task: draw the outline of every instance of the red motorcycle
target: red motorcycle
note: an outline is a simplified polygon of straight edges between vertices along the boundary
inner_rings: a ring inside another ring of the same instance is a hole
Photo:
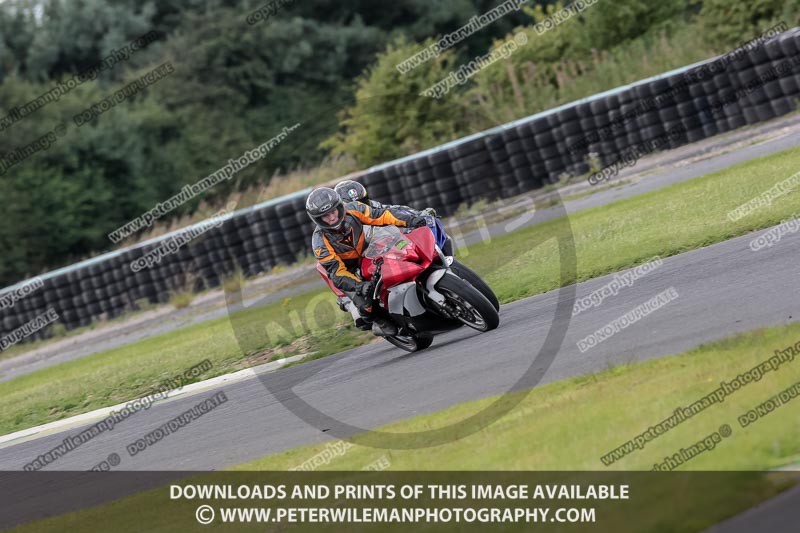
[[[362,257],[361,274],[363,279],[376,281],[372,304],[378,304],[376,313],[392,319],[399,329],[397,335],[384,337],[388,342],[410,353],[429,347],[435,335],[466,325],[481,332],[491,331],[499,326],[499,314],[492,302],[469,282],[457,275],[451,266],[453,258],[444,255],[436,243],[432,233],[426,226],[405,233],[395,226],[373,227],[369,245]],[[341,301],[347,296],[332,285],[323,267],[318,264],[317,269]],[[481,289],[490,290],[480,279]]]

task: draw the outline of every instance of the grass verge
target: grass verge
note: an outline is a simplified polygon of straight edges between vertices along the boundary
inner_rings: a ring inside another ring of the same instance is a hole
[[[690,181],[570,215],[569,219],[553,220],[458,250],[459,259],[479,272],[493,288],[503,303],[555,289],[562,284],[557,244],[553,234],[571,229],[578,258],[577,280],[582,281],[644,263],[655,255],[666,257],[774,225],[800,209],[800,193],[792,191],[735,223],[726,218],[727,212],[752,199],[800,169],[800,149],[796,148],[747,162]],[[178,330],[148,340],[58,365],[0,384],[0,393],[6,406],[0,414],[0,433],[7,433],[142,396],[151,387],[207,358],[215,365],[208,378],[262,362],[275,349],[286,355],[326,347],[317,356],[366,343],[370,336],[347,329],[350,318],[335,307],[333,296],[323,290],[297,295],[282,302],[235,313],[229,317]]]

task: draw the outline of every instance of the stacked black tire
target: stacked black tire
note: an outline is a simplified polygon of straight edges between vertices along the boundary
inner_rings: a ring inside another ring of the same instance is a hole
[[[591,153],[605,166],[649,143],[669,137],[661,148],[672,148],[795,111],[800,94],[800,33],[796,28],[751,49],[723,69],[708,68],[711,62],[680,73],[670,73],[551,110],[406,158],[375,167],[354,177],[366,186],[372,198],[389,203],[435,208],[445,216],[453,213],[463,204],[514,196],[557,181],[561,176],[586,174]],[[167,240],[167,236],[42,276],[45,285],[11,306],[0,310],[3,336],[53,308],[59,315],[59,322],[68,329],[85,326],[102,317],[112,318],[137,307],[141,302],[165,303],[175,291],[215,287],[238,269],[250,277],[309,254],[313,226],[304,211],[306,191],[241,211],[151,267],[135,273],[129,265]],[[51,327],[29,336],[27,340],[46,337]]]
[[[591,114],[582,120],[583,140],[594,140],[585,148],[581,142],[573,153],[585,156],[592,152],[598,154],[603,164],[612,164],[627,154],[667,138],[667,148],[673,148],[747,125],[769,120],[795,110],[800,93],[800,33],[796,28],[747,50],[733,61],[708,62],[690,70],[646,81],[607,97],[593,99],[589,105]],[[620,127],[602,130],[616,122]],[[603,132],[598,141],[592,133]]]

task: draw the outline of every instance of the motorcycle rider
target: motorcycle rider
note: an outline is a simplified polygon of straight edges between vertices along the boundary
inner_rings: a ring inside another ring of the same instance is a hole
[[[360,183],[353,180],[344,180],[339,182],[334,186],[334,190],[337,192],[344,202],[352,201],[356,201],[367,204],[375,208],[394,208],[409,212],[417,215],[421,213],[407,206],[399,205],[385,205],[369,198],[365,187]],[[432,213],[435,215],[435,211]]]
[[[343,180],[336,184],[334,189],[345,202],[354,201],[368,204],[371,208],[401,210],[410,214],[420,216],[438,216],[435,210],[429,207],[419,211],[415,210],[408,206],[383,204],[375,200],[369,198],[366,188],[361,184],[353,180]],[[448,236],[442,249],[443,253],[448,256],[453,256],[453,243],[449,236]]]
[[[333,285],[348,296],[357,309],[359,316],[354,318],[357,327],[366,330],[371,322],[373,335],[390,336],[398,333],[392,321],[376,314],[372,307],[373,282],[364,281],[358,273],[359,261],[366,245],[364,225],[386,226],[393,225],[400,227],[416,228],[426,226],[426,219],[416,214],[400,209],[378,207],[355,201],[345,203],[336,191],[327,187],[320,187],[309,194],[306,201],[307,214],[317,226],[312,237],[312,250],[319,263],[324,267]]]

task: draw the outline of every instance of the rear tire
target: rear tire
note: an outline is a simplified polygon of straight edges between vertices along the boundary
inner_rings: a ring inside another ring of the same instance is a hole
[[[389,336],[385,337],[385,340],[397,347],[410,353],[419,351],[429,347],[433,341],[433,336],[424,334],[416,334],[418,335],[402,336]]]
[[[484,332],[491,331],[499,326],[499,316],[497,311],[489,300],[470,284],[453,274],[445,274],[436,285],[436,289],[443,294],[450,304],[458,308],[459,314],[455,318],[459,320],[466,325],[478,331]]]
[[[454,259],[454,260],[450,267],[453,272],[459,277],[466,281],[481,293],[493,306],[499,312],[500,305],[496,296],[486,282],[476,273],[461,263]]]

